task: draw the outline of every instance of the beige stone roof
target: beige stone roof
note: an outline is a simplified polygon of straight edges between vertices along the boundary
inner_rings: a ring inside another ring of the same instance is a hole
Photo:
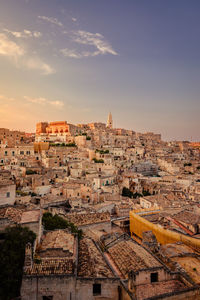
[[[40,251],[44,251],[48,249],[61,249],[64,251],[69,251],[69,252],[72,256],[74,253],[74,244],[75,240],[73,235],[63,230],[56,230],[47,233],[40,246]]]
[[[40,210],[30,210],[32,211],[27,211],[23,212],[21,217],[20,224],[27,223],[38,222],[40,217]]]
[[[182,255],[194,254],[195,252],[194,250],[186,245],[179,243],[173,243],[175,244],[170,244],[162,245],[160,246],[160,250],[161,254],[162,254],[168,257],[174,257]]]
[[[45,276],[52,275],[57,275],[72,274],[74,270],[74,264],[72,259],[67,259],[63,258],[57,259],[46,259],[42,258],[40,263],[34,263],[32,267],[28,268],[27,269],[25,273],[27,274],[25,275],[47,275]]]
[[[99,251],[92,240],[88,238],[85,238],[80,241],[79,246],[79,253],[78,272],[78,276],[83,277],[114,277],[114,276]]]
[[[116,265],[125,278],[127,278],[130,271],[132,271],[136,272],[142,269],[144,269],[156,267],[161,267],[161,264],[148,252],[142,247],[132,241],[121,241],[109,248],[108,251],[109,254]]]
[[[178,221],[183,222],[187,224],[200,224],[200,215],[189,211],[182,211],[172,217]]]
[[[23,211],[22,209],[18,209],[13,207],[7,207],[9,208],[4,208],[0,209],[0,218],[7,218],[12,221],[18,223],[20,222]]]
[[[95,223],[106,222],[110,221],[110,214],[107,212],[104,212],[100,213],[96,213],[78,214],[67,214],[66,219],[78,226],[87,225]]]
[[[64,230],[56,230],[47,233],[43,238],[43,240],[37,249],[36,256],[37,260],[34,261],[32,267],[26,268],[25,275],[44,275],[46,276],[51,275],[60,275],[71,274],[74,272],[75,260],[75,255],[74,246],[75,240],[73,235]]]
[[[176,292],[174,291],[179,291],[185,288],[185,286],[181,281],[175,280],[172,280],[168,281],[163,281],[152,284],[145,284],[145,289],[143,285],[138,286],[137,289],[137,299],[139,300],[143,300],[148,299],[151,297],[161,295],[167,293]]]

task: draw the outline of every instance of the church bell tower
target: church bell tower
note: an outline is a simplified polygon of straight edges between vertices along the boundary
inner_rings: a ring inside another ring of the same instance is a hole
[[[105,127],[112,129],[113,127],[113,123],[111,111],[108,116],[107,122],[107,126]]]

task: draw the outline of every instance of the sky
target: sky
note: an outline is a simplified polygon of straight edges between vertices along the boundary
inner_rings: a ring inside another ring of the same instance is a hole
[[[200,140],[199,120],[200,104],[200,0],[60,0],[0,0],[0,127],[24,130],[28,132],[34,132],[36,123],[43,121],[66,121],[73,124],[95,122],[106,122],[109,111],[111,111],[114,123],[113,127],[131,129],[137,132],[145,132],[152,131],[156,133],[161,133],[164,140]]]

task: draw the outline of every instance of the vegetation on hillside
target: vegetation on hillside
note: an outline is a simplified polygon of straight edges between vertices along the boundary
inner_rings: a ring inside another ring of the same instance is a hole
[[[103,159],[99,159],[93,158],[93,161],[96,163],[104,163],[104,160]]]
[[[131,198],[135,198],[134,199],[139,197],[152,195],[149,193],[150,192],[143,189],[142,194],[135,192],[137,193],[134,193],[127,188],[125,187],[123,187],[122,192],[122,196]]]
[[[101,154],[108,154],[109,152],[109,150],[102,150],[97,149],[95,150],[96,154],[97,152]]]
[[[76,147],[78,146],[74,143],[60,143],[62,144],[58,143],[51,143],[50,146],[61,147]]]

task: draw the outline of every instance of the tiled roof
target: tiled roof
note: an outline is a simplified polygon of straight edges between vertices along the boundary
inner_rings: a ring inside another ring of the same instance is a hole
[[[32,267],[26,269],[26,275],[57,275],[72,274],[74,270],[74,264],[72,259],[61,259],[63,258],[57,259],[46,259],[42,258],[40,263],[34,263]]]
[[[108,252],[118,268],[125,278],[127,278],[130,271],[132,271],[136,272],[142,269],[145,269],[155,267],[160,267],[161,265],[153,256],[148,253],[145,249],[134,242],[132,241],[121,241],[114,245],[108,249]]]
[[[114,277],[114,276],[106,263],[103,258],[101,254],[97,248],[92,240],[88,238],[85,238],[80,241],[79,248],[79,253],[78,272],[78,276],[83,277]]]
[[[187,224],[200,224],[200,215],[194,213],[189,211],[182,211],[177,214],[173,216],[173,218],[181,222],[183,222]]]
[[[98,213],[80,214],[67,214],[66,218],[71,222],[78,226],[91,224],[95,223],[106,222],[110,221],[110,215],[108,212],[104,212],[102,213]]]
[[[69,252],[72,256],[74,253],[74,244],[75,240],[73,235],[63,230],[56,230],[47,233],[40,246],[40,251],[44,251],[48,249],[61,249],[64,251],[69,251]]]
[[[0,209],[0,218],[7,218],[12,221],[18,223],[20,222],[23,211],[23,210],[12,207],[7,207],[9,208],[4,208]]]

